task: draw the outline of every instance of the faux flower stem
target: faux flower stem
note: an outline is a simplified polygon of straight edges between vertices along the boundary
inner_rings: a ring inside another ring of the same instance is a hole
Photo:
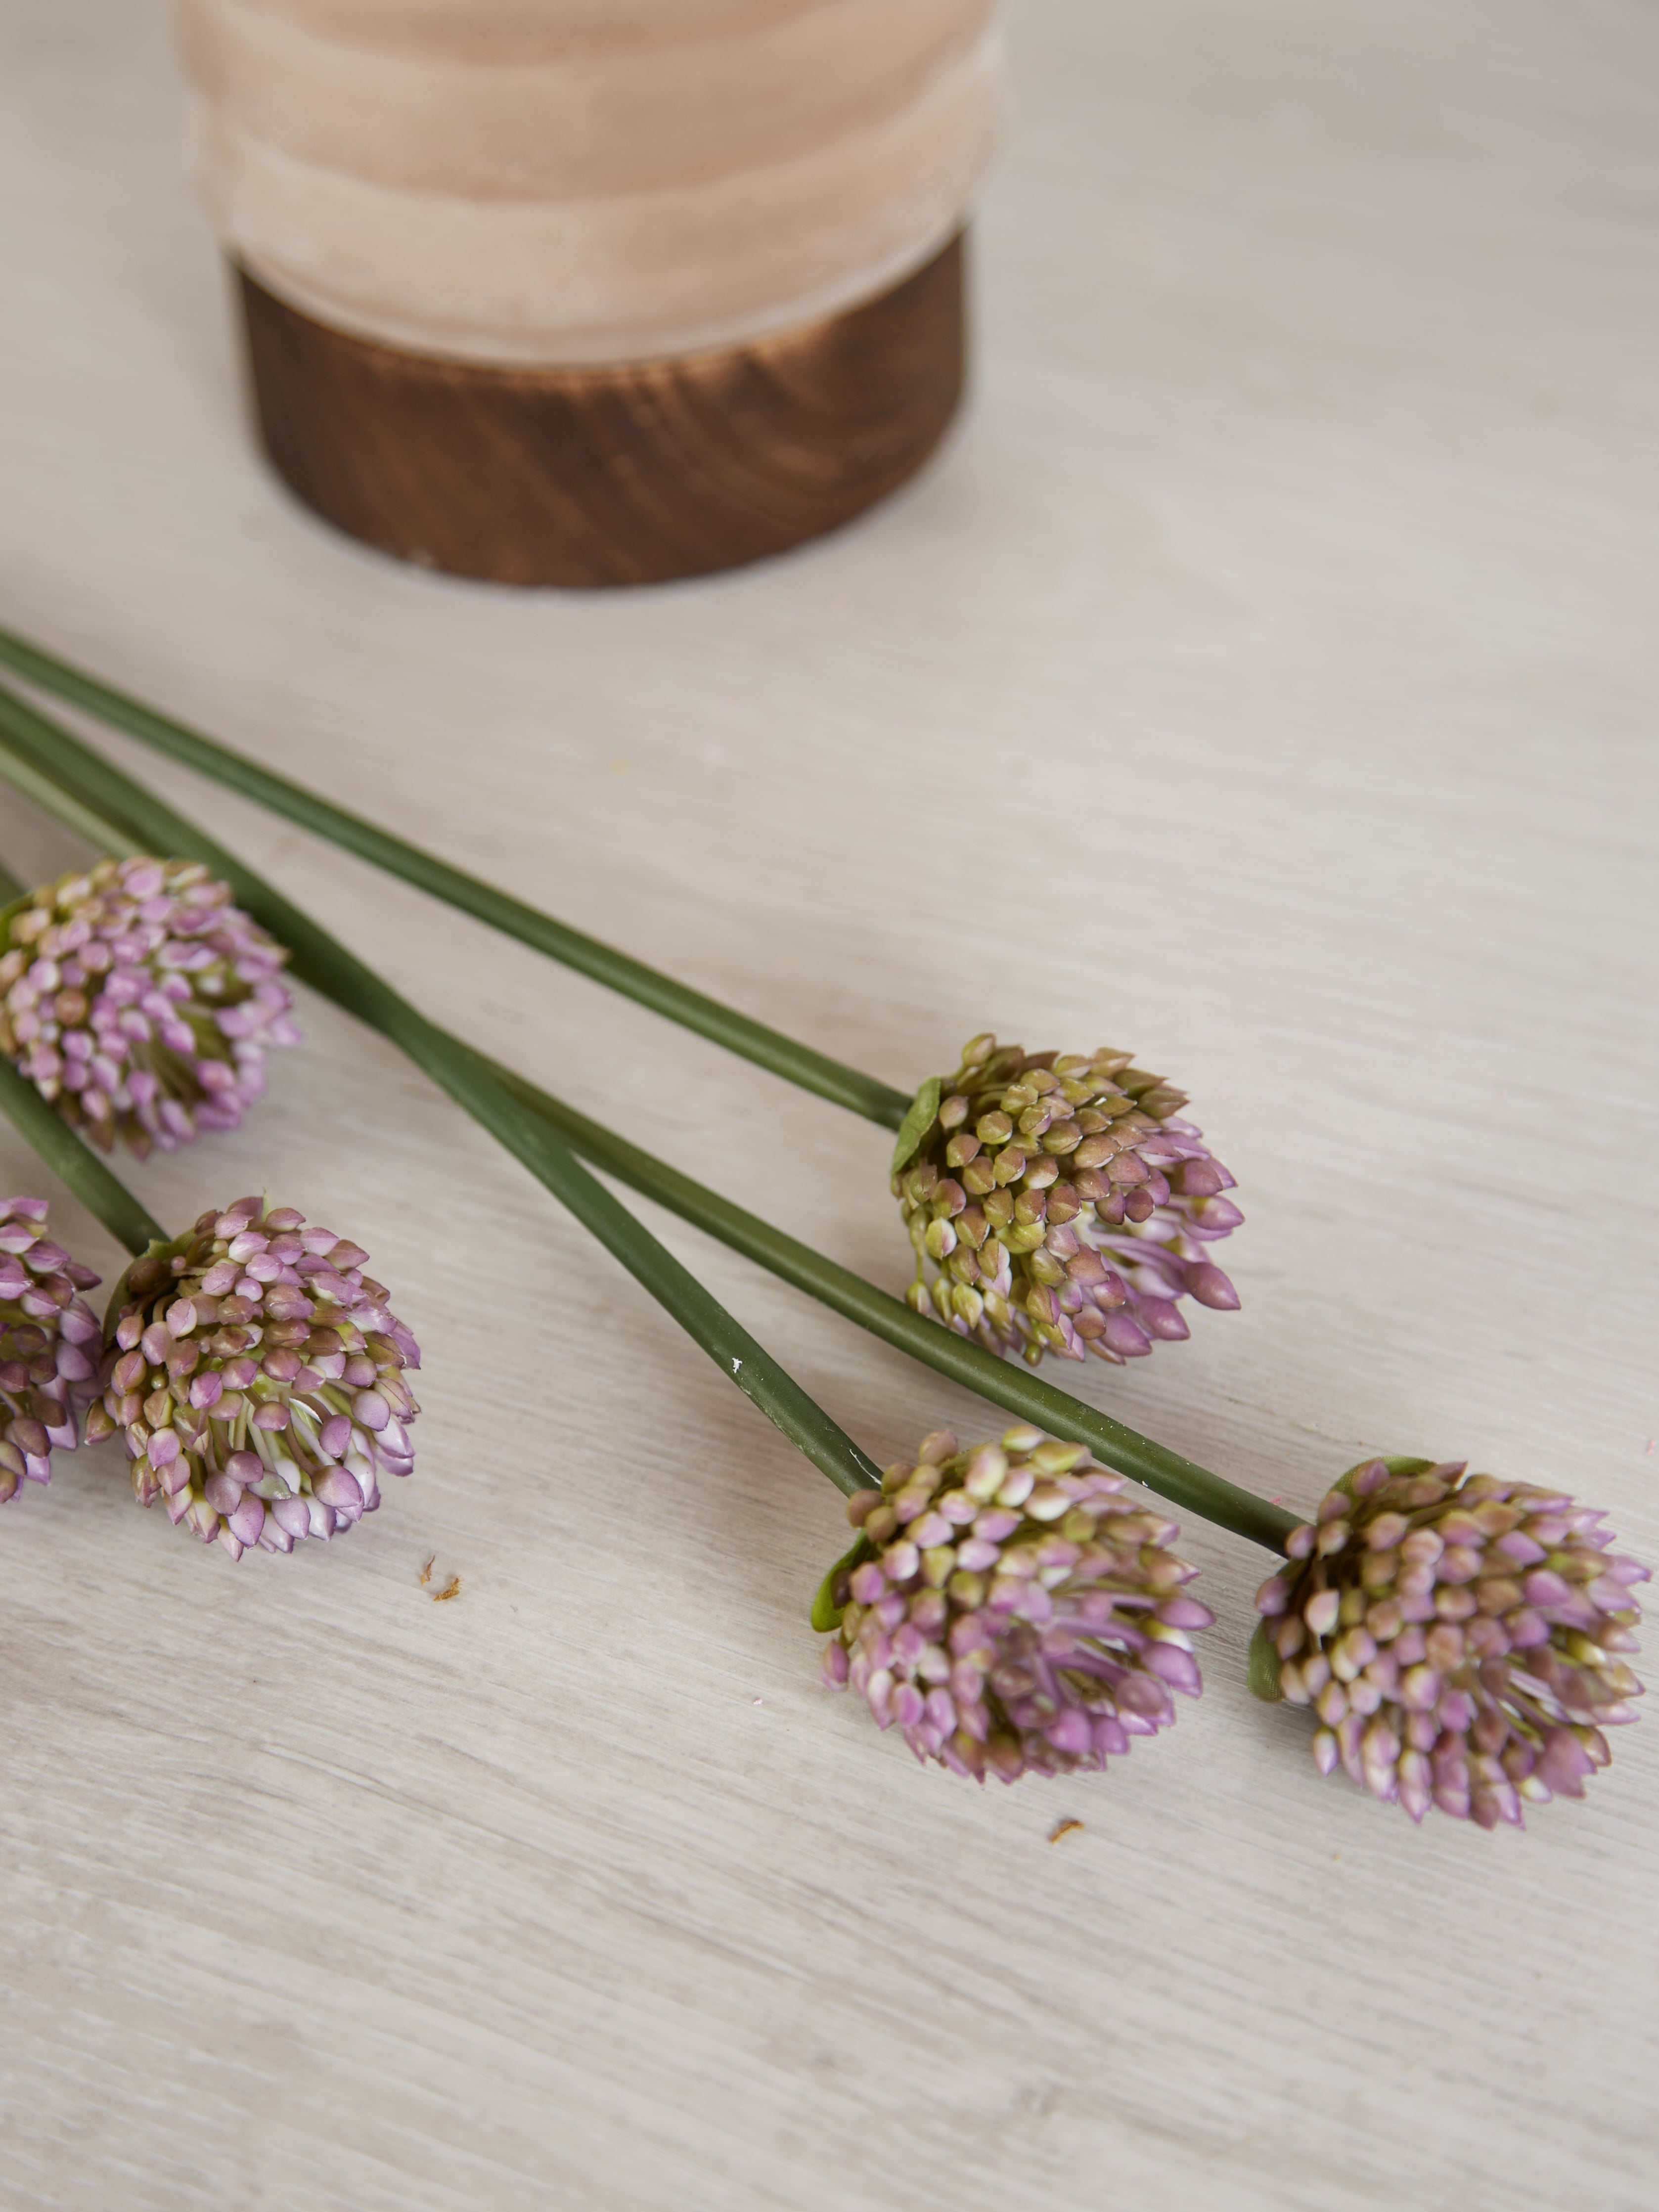
[[[0,773],[21,753],[55,779],[61,774],[90,810],[94,803],[117,817],[108,830],[141,839],[156,851],[204,860],[293,954],[294,972],[390,1038],[483,1125],[609,1249],[720,1368],[844,1494],[880,1485],[880,1472],[856,1444],[581,1163],[550,1124],[502,1087],[486,1061],[435,1026],[302,912],[201,831],[69,734],[14,699],[0,695]]]
[[[1304,1516],[1276,1506],[1191,1462],[1010,1361],[1002,1360],[769,1224],[708,1189],[495,1062],[489,1063],[501,1084],[556,1127],[591,1162],[887,1342],[1050,1435],[1085,1445],[1098,1460],[1179,1505],[1271,1550],[1282,1553],[1286,1537]]]
[[[342,808],[334,805],[1,629],[0,664],[185,765],[582,974],[801,1087],[890,1128],[898,1128],[910,1103],[908,1096],[743,1015],[471,877]]]
[[[118,859],[142,849],[129,834],[111,825],[107,813],[55,770],[48,774],[30,757],[9,746],[5,773],[7,780],[23,795],[100,851]],[[0,740],[3,740],[8,727],[7,711],[18,704],[0,686]]]
[[[66,735],[53,772],[76,773],[122,817],[106,833],[125,842],[137,830],[148,841],[201,858],[234,883],[239,899],[295,953],[294,972],[400,1043],[404,1039],[382,1015],[388,1005],[425,1030],[447,1069],[465,1069],[472,1090],[501,1094],[547,1131],[556,1129],[595,1164],[890,1343],[1018,1416],[1069,1441],[1084,1443],[1107,1463],[1182,1507],[1280,1553],[1299,1517],[1218,1476],[931,1320],[823,1255],[702,1186],[423,1020],[315,925],[192,826]],[[436,1079],[492,1130],[495,1126],[451,1078],[433,1067]],[[0,734],[25,726],[0,695]],[[9,773],[10,748],[0,746],[0,773]]]
[[[97,1156],[67,1125],[4,1054],[0,1054],[0,1107],[44,1163],[120,1245],[135,1255],[145,1254],[152,1242],[166,1242],[167,1234]]]

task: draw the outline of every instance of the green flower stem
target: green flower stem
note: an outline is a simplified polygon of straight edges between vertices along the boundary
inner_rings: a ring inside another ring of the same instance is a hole
[[[1,629],[0,664],[192,769],[592,979],[806,1090],[886,1127],[897,1128],[910,1102],[908,1095],[793,1041],[510,896],[256,764]]]
[[[1283,1553],[1285,1537],[1305,1516],[1270,1504],[1158,1443],[1033,1374],[1025,1365],[1000,1358],[732,1203],[493,1061],[489,1064],[504,1086],[563,1133],[577,1151],[596,1164],[872,1334],[1015,1415],[1056,1436],[1086,1445],[1097,1459],[1181,1506],[1269,1549]]]
[[[63,775],[88,811],[98,805],[117,819],[100,826],[137,837],[153,853],[200,860],[234,887],[239,902],[293,952],[295,973],[389,1037],[482,1124],[597,1237],[754,1402],[845,1494],[880,1485],[880,1472],[855,1443],[581,1163],[550,1124],[502,1087],[486,1061],[431,1023],[307,915],[200,830],[69,734],[4,694],[0,697],[0,773],[21,753],[52,778]]]
[[[0,860],[0,908],[6,907],[26,896],[27,887],[6,867],[3,860]]]
[[[908,1305],[690,1179],[452,1037],[437,1031],[447,1048],[607,1171],[902,1351],[1025,1420],[1089,1448],[1098,1458],[1178,1504],[1273,1551],[1283,1552],[1285,1537],[1300,1517],[1188,1462],[1032,1374],[913,1311]],[[311,939],[322,933],[271,892],[275,908],[260,908],[252,894],[258,881],[214,846],[211,865],[237,882],[239,896],[277,934],[294,945],[294,923]],[[173,849],[179,836],[189,836],[198,857],[209,857],[199,833],[163,810],[149,833]],[[296,971],[377,1027],[378,1017],[296,959]],[[111,822],[107,836],[126,841],[126,830]],[[0,773],[9,772],[7,751],[0,745]],[[83,754],[96,771],[98,757]]]
[[[142,1255],[154,1241],[166,1239],[167,1233],[14,1066],[6,1055],[0,1053],[0,1108],[52,1171],[120,1244],[134,1255]]]
[[[128,833],[112,823],[105,811],[54,773],[45,772],[29,756],[7,746],[6,779],[31,801],[102,852],[118,859],[143,849]],[[0,743],[6,734],[6,708],[15,704],[0,686]]]

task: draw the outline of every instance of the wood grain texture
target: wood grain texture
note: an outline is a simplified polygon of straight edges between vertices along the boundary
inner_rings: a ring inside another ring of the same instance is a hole
[[[349,534],[420,565],[512,585],[586,587],[659,582],[745,565],[842,526],[911,477],[934,449],[958,405],[963,374],[963,240],[958,235],[917,273],[866,305],[766,341],[659,362],[565,372],[483,368],[402,352],[331,330],[275,298],[244,270],[238,276],[253,394],[264,447],[279,473],[306,503]]]
[[[1659,19],[1637,1],[1035,0],[1012,13],[1022,127],[975,230],[985,327],[974,403],[941,465],[863,523],[785,562],[653,592],[508,594],[407,569],[316,526],[271,480],[242,421],[218,256],[178,176],[176,90],[152,10],[65,0],[0,26],[0,603],[17,626],[582,927],[899,1084],[942,1066],[970,1032],[1133,1048],[1186,1085],[1249,1216],[1228,1256],[1244,1306],[1085,1392],[1198,1461],[1302,1504],[1370,1448],[1456,1452],[1601,1502],[1631,1550],[1659,1560],[1654,1334],[1659,530],[1650,215],[1659,185]],[[314,1002],[245,1130],[132,1175],[161,1217],[266,1184],[361,1242],[426,1348],[416,1474],[337,1546],[232,1566],[126,1501],[120,1466],[93,1455],[0,1516],[0,2201],[9,2212],[1647,2212],[1653,2196],[1659,1728],[1644,1719],[1588,1796],[1493,1838],[1376,1808],[1311,1767],[1304,1720],[1252,1705],[1236,1671],[1262,1559],[1188,1524],[1213,1608],[1202,1702],[1102,1778],[984,1793],[929,1771],[818,1683],[805,1605],[845,1530],[834,1494],[507,1161],[377,1042]],[[186,777],[149,769],[443,1021],[866,1273],[904,1278],[881,1132],[798,1096]],[[978,1432],[985,1410],[669,1224],[664,1233],[776,1355],[882,1460],[942,1419]],[[35,873],[74,849],[12,809],[0,849]],[[59,1226],[110,1273],[118,1255],[67,1206]],[[0,1132],[0,1187],[27,1187],[29,1164]]]

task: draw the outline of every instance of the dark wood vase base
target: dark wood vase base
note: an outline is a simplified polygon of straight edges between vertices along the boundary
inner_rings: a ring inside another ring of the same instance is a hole
[[[304,503],[344,532],[398,557],[453,573],[519,586],[611,586],[668,580],[737,567],[786,550],[845,524],[908,478],[938,443],[960,400],[963,363],[963,250],[960,234],[921,270],[872,302],[760,342],[654,362],[566,371],[484,367],[406,352],[352,337],[295,311],[239,270],[254,399],[263,441],[276,468]]]

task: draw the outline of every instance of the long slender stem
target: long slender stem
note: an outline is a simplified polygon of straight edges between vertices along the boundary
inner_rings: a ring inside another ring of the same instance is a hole
[[[130,834],[111,823],[106,816],[79,787],[73,787],[57,775],[46,772],[28,756],[9,748],[6,779],[26,797],[103,852],[119,857],[139,849]],[[4,730],[3,712],[10,699],[0,687],[0,730]]]
[[[162,752],[587,976],[804,1088],[886,1127],[898,1128],[910,1102],[907,1095],[743,1015],[483,882],[274,774],[12,634],[0,629],[0,663]]]
[[[878,1337],[971,1390],[1054,1435],[1086,1444],[1102,1461],[1181,1506],[1269,1549],[1283,1551],[1285,1536],[1304,1518],[1223,1479],[1040,1378],[1023,1364],[1005,1360],[912,1309],[851,1271],[696,1182],[495,1062],[489,1062],[503,1085],[564,1133],[577,1151],[618,1178]]]
[[[143,1254],[153,1241],[165,1239],[167,1233],[96,1155],[76,1135],[3,1053],[0,1053],[0,1107],[45,1164],[125,1249],[136,1255]]]
[[[445,1042],[599,1166],[866,1329],[1005,1409],[1059,1436],[1085,1444],[1103,1461],[1182,1506],[1278,1552],[1298,1517],[1182,1457],[1021,1368],[918,1315],[902,1302],[645,1152],[523,1079],[445,1035]],[[254,879],[215,848],[215,866],[238,881],[240,896]],[[332,990],[328,981],[313,974],[307,978],[378,1026],[375,1014]],[[315,936],[315,927],[279,900],[278,907]],[[174,817],[166,828],[207,842]],[[279,917],[267,911],[259,915],[279,935]],[[0,744],[0,773],[8,773],[8,750]],[[111,822],[110,836],[125,838],[125,827]]]
[[[156,852],[200,860],[232,884],[240,901],[293,953],[295,972],[392,1040],[504,1145],[618,1260],[755,1403],[845,1493],[879,1485],[879,1472],[861,1449],[579,1160],[550,1124],[502,1087],[486,1062],[432,1024],[312,920],[210,837],[55,725],[0,692],[0,769],[20,754],[100,798],[120,818],[110,828],[129,830]]]
[[[0,860],[0,908],[9,905],[24,895],[27,888],[6,866],[3,860]]]

